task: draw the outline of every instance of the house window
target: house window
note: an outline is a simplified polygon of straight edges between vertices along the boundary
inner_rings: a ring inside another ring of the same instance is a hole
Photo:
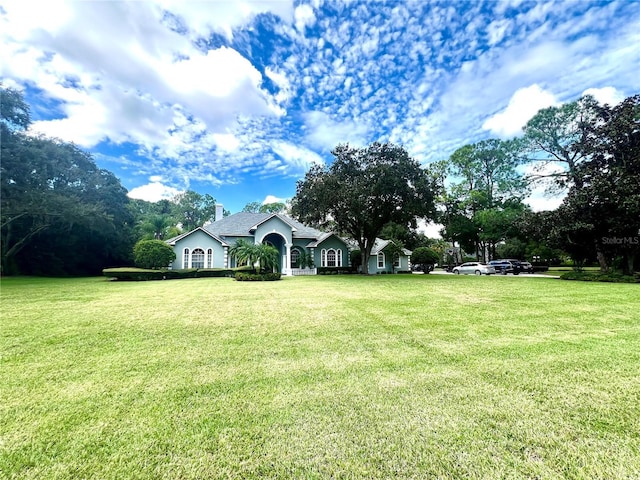
[[[213,251],[212,249],[208,249],[207,252],[207,267],[209,268],[213,268]]]
[[[342,258],[342,249],[331,249],[327,250],[323,249],[321,251],[321,267],[343,267]]]
[[[291,264],[292,268],[299,268],[299,264],[300,252],[298,249],[292,249],[291,252]]]
[[[393,266],[399,268],[400,266],[400,259],[399,255],[395,254],[393,260]]]
[[[381,269],[385,267],[385,256],[383,252],[379,252],[377,256],[377,258],[378,268]]]
[[[327,267],[333,267],[337,266],[336,257],[336,251],[330,248],[327,252],[326,259]]]
[[[188,248],[185,248],[183,252],[183,267],[181,268],[189,268],[189,253],[190,253]]]
[[[199,248],[195,248],[197,249],[194,249],[191,255],[191,268],[204,268],[205,256],[205,251]]]

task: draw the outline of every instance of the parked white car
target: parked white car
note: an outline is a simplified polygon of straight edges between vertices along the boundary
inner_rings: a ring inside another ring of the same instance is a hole
[[[478,262],[467,262],[453,268],[453,274],[461,274],[490,275],[496,273],[494,267]]]

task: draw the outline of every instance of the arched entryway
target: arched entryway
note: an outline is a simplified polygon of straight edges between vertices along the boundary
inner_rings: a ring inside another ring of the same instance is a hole
[[[281,234],[273,232],[268,234],[262,239],[262,243],[268,244],[274,246],[278,251],[278,262],[277,271],[288,275],[289,265],[288,267],[287,255],[286,240]]]

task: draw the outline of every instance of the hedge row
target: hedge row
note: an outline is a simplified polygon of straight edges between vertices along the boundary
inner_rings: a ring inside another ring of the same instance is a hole
[[[219,268],[209,269],[166,269],[156,270],[131,267],[122,267],[118,268],[109,268],[103,270],[103,275],[110,278],[123,281],[138,281],[161,280],[191,278],[214,277],[233,277],[237,272],[246,270],[246,267],[241,267],[237,269],[223,269]]]
[[[259,274],[244,272],[235,272],[235,279],[238,281],[275,281],[281,279],[281,273],[265,273]]]
[[[633,276],[616,273],[585,272],[570,271],[565,273],[560,276],[560,279],[565,280],[587,281],[594,282],[624,283],[640,283],[640,276],[638,275]]]
[[[317,275],[326,275],[347,274],[354,274],[358,272],[352,267],[317,267]]]

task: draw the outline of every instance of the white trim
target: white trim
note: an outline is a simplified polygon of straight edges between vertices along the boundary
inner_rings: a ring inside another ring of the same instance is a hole
[[[377,253],[376,259],[377,269],[382,270],[380,269],[385,269],[386,263],[386,257],[384,252],[381,251]],[[382,256],[382,266],[380,266],[380,256]]]

